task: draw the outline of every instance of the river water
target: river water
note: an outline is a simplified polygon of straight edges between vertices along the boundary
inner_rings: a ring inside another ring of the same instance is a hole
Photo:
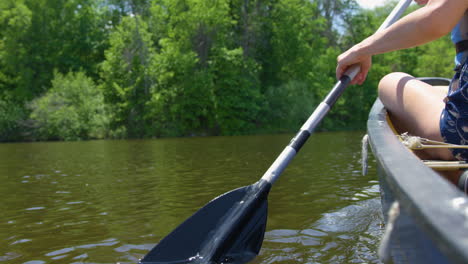
[[[258,136],[184,138],[141,140],[26,143],[0,144],[0,263],[23,263],[32,264],[55,263],[135,263],[142,257],[160,240],[193,213],[215,197],[233,189],[254,183],[259,179],[294,135],[264,135]],[[362,177],[360,160],[362,132],[340,132],[336,133],[317,133],[312,136],[270,191],[267,229],[261,253],[252,263],[379,263],[376,253],[383,230],[377,178],[373,161],[369,158],[369,174]]]

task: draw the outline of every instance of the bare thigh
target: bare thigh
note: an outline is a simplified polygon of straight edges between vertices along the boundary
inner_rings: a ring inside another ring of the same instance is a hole
[[[403,73],[391,73],[382,78],[379,84],[379,97],[382,102],[390,114],[391,119],[399,133],[407,132],[410,134],[433,140],[443,141],[440,131],[439,123],[440,121],[440,116],[445,105],[443,101],[447,93],[447,87],[432,86],[416,79],[410,75]],[[452,160],[453,156],[448,149],[431,149],[417,153],[422,159],[433,159]]]

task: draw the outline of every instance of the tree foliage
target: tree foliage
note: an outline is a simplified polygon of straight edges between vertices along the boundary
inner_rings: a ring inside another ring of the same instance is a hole
[[[9,141],[14,141],[23,139],[27,131],[24,131],[22,124],[26,118],[26,111],[21,105],[14,101],[9,98],[0,98],[0,142]]]
[[[101,92],[94,83],[92,79],[88,77],[82,72],[75,73],[71,72],[65,75],[56,72],[52,83],[52,87],[47,93],[33,101],[30,106],[31,110],[30,118],[35,124],[36,128],[34,137],[40,140],[73,140],[93,138],[104,138],[106,135],[108,118],[103,96]]]
[[[233,135],[266,132],[294,132],[307,118],[335,83],[334,73],[338,54],[374,32],[393,7],[394,3],[372,10],[360,9],[355,0],[120,0],[2,0],[0,4],[0,129],[0,141],[21,140],[78,139],[111,137],[115,138],[208,135]],[[371,105],[376,97],[376,86],[383,75],[393,71],[404,71],[414,75],[450,77],[453,60],[452,45],[447,37],[421,47],[376,56],[367,81],[361,86],[348,88],[319,129],[324,130],[349,129],[363,129]]]
[[[151,39],[146,22],[136,17],[125,17],[122,22],[113,32],[110,36],[110,47],[105,53],[106,60],[102,64],[101,70],[102,88],[105,98],[108,103],[113,116],[111,127],[117,134],[116,136],[138,136],[139,130],[144,129],[144,114],[146,110],[146,102],[148,101],[151,87],[155,81],[150,74],[150,63],[153,55]]]

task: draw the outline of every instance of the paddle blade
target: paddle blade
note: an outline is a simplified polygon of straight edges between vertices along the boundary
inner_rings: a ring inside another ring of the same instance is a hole
[[[269,188],[260,195],[251,193],[258,193],[258,183],[228,192],[214,199],[180,225],[156,245],[140,262],[145,264],[154,263],[216,263],[220,259],[232,261],[224,263],[244,263],[249,261],[257,255],[261,247],[266,226],[267,212],[267,195]],[[250,203],[245,203],[246,197],[250,197]],[[226,226],[229,221],[233,223]],[[233,222],[232,218],[237,218]]]

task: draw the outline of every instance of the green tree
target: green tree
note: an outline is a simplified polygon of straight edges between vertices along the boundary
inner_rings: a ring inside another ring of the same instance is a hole
[[[23,106],[14,100],[13,100],[7,96],[3,96],[3,98],[0,98],[0,142],[13,141],[17,141],[22,139],[25,135],[27,131],[23,130],[25,125],[24,121],[27,117],[26,112]]]
[[[354,14],[359,11],[359,7],[355,0],[315,0],[314,2],[317,4],[321,17],[323,17],[325,24],[325,29],[326,30],[322,31],[322,36],[326,37],[331,45],[334,46],[340,45],[339,39],[341,34],[338,31],[338,29],[343,28],[349,26],[348,21],[349,19],[354,17]],[[353,27],[349,27],[352,29]]]
[[[267,103],[263,111],[264,123],[272,128],[276,127],[282,131],[294,130],[307,119],[314,107],[319,103],[317,99],[323,94],[323,90],[330,87],[328,77],[332,72],[329,65],[321,63],[322,59],[328,61],[327,45],[328,41],[323,35],[325,28],[324,19],[320,17],[317,5],[308,1],[298,0],[280,0],[273,6],[269,23],[271,26],[270,53],[263,63],[264,76],[268,74],[268,81],[263,82]]]
[[[228,29],[232,22],[229,17],[229,7],[227,1],[205,1],[193,0],[191,1],[162,1],[153,5],[152,11],[158,14],[165,13],[166,22],[152,23],[160,25],[168,25],[166,30],[159,29],[158,31],[163,37],[158,41],[159,49],[153,62],[154,75],[157,81],[154,87],[150,105],[152,110],[147,116],[153,124],[153,130],[156,135],[187,135],[212,133],[215,126],[213,108],[215,98],[213,93],[215,73],[216,71],[213,67],[216,63],[218,51],[223,47],[227,41]]]
[[[102,64],[101,77],[103,81],[102,87],[106,101],[110,105],[110,109],[113,115],[111,126],[115,136],[122,137],[139,137],[143,136],[145,127],[144,116],[146,109],[146,103],[150,97],[150,89],[155,81],[151,76],[149,66],[154,53],[146,22],[137,17],[125,17],[122,22],[114,31],[110,37],[110,47],[105,53],[106,60]]]
[[[76,140],[83,139],[104,138],[106,134],[108,122],[108,116],[101,91],[96,86],[92,79],[88,77],[82,72],[75,73],[71,72],[65,75],[56,72],[55,77],[52,82],[52,87],[47,93],[33,101],[30,106],[32,111],[30,117],[35,124],[35,137],[39,140]]]
[[[232,50],[224,49],[218,50],[218,54],[213,62],[212,70],[214,77],[213,82],[214,112],[217,128],[220,134],[226,135],[239,134],[244,134],[255,131],[257,123],[259,119],[260,108],[262,104],[263,98],[260,92],[260,85],[258,77],[259,66],[254,60],[244,57],[242,48]]]
[[[32,73],[29,69],[28,60],[29,55],[28,44],[29,39],[27,33],[30,29],[32,22],[32,11],[25,5],[24,1],[8,0],[0,1],[0,93],[4,93],[8,91],[18,98],[24,98],[30,93],[29,88],[25,84],[25,80],[29,79]]]
[[[209,73],[204,70],[197,69],[197,54],[190,49],[185,48],[176,39],[165,38],[159,42],[162,47],[160,52],[156,54],[152,63],[152,69],[157,82],[152,88],[148,111],[145,117],[152,125],[149,130],[156,136],[179,136],[203,133],[202,130],[207,128],[208,124],[209,113],[212,111],[210,89],[212,86]]]
[[[104,22],[94,1],[88,0],[83,1],[73,0],[64,1],[54,0],[22,0],[18,1],[6,0],[0,3],[0,35],[2,40],[0,44],[0,82],[7,86],[8,90],[14,90],[15,96],[22,100],[29,100],[41,94],[47,90],[55,69],[61,72],[76,71],[82,69],[90,76],[97,77],[97,65],[102,59],[106,36]]]

